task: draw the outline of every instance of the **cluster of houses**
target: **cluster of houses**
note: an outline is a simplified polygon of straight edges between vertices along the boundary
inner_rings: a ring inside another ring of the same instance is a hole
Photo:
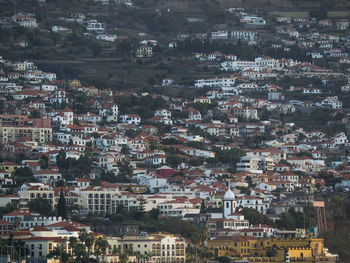
[[[18,252],[20,248],[15,246],[5,254],[5,252],[0,256],[2,260],[7,260],[15,263],[16,253],[20,254],[19,259],[24,260],[52,262],[52,263],[59,262],[62,258],[58,256],[50,256],[57,250],[61,249],[69,255],[74,255],[74,244],[73,239],[79,241],[79,237],[83,234],[91,236],[93,240],[91,248],[91,253],[95,259],[97,258],[102,262],[120,262],[123,254],[124,253],[128,262],[141,262],[139,255],[146,255],[147,259],[153,262],[170,261],[182,263],[186,261],[186,250],[188,243],[186,239],[180,236],[162,232],[149,234],[145,232],[140,233],[137,224],[114,224],[114,236],[110,236],[102,233],[92,231],[90,226],[81,223],[63,219],[60,217],[44,217],[39,214],[31,212],[27,209],[19,209],[4,215],[2,220],[0,220],[1,237],[7,239],[11,237],[14,242],[21,241],[24,245],[22,251],[26,248],[26,253]],[[104,252],[98,255],[98,245],[92,245],[102,239],[107,242]]]
[[[342,155],[350,146],[346,129],[327,134],[323,128],[307,130],[292,122],[283,121],[279,116],[293,117],[293,114],[324,108],[335,114],[343,113],[343,98],[328,85],[336,82],[339,92],[350,92],[350,75],[338,69],[318,66],[316,60],[326,58],[341,63],[349,63],[347,50],[350,40],[331,34],[319,33],[313,29],[321,27],[344,31],[350,26],[347,20],[319,20],[302,18],[276,17],[278,41],[271,46],[288,53],[295,44],[301,48],[319,47],[308,54],[312,58],[311,62],[265,56],[243,61],[238,56],[217,51],[206,55],[200,62],[215,66],[219,73],[215,76],[195,80],[188,88],[193,88],[198,96],[193,98],[171,97],[160,94],[114,91],[84,84],[77,79],[59,80],[55,73],[42,71],[31,61],[13,61],[0,57],[0,143],[2,147],[0,169],[0,205],[5,206],[9,203],[16,205],[19,209],[3,215],[0,225],[1,236],[12,236],[25,242],[33,258],[44,258],[56,248],[64,246],[66,251],[71,252],[70,237],[79,237],[80,231],[92,232],[96,240],[100,237],[107,239],[109,245],[103,259],[107,262],[119,262],[118,253],[129,250],[149,255],[153,262],[186,262],[186,251],[189,241],[180,236],[167,233],[150,234],[139,231],[136,224],[121,225],[116,236],[93,232],[88,226],[57,217],[44,217],[28,210],[28,203],[39,198],[47,199],[53,209],[57,206],[62,193],[68,206],[76,208],[81,216],[92,214],[111,215],[123,207],[129,210],[158,211],[161,217],[178,217],[199,227],[207,227],[209,236],[207,248],[217,256],[228,255],[226,250],[235,251],[241,257],[258,256],[268,249],[264,242],[276,242],[276,249],[282,248],[278,257],[297,260],[305,258],[303,252],[310,258],[317,257],[322,261],[336,260],[323,246],[323,241],[302,229],[286,231],[264,224],[251,224],[242,213],[243,209],[253,209],[274,221],[292,209],[302,213],[306,204],[313,204],[315,194],[330,189],[320,173],[325,171],[339,182],[336,187],[349,192],[350,182],[350,160]],[[218,27],[216,31],[195,36],[202,38],[210,37],[214,41],[243,41],[255,46],[260,40],[259,28],[266,26],[266,19],[239,9],[230,9],[248,29],[244,30]],[[152,116],[146,118],[123,108],[117,102],[120,98],[137,100],[146,96],[152,100],[161,99],[165,104],[150,112]],[[86,20],[83,13],[73,13],[68,20],[81,23],[90,34],[101,40],[114,42],[118,36],[105,33],[105,25],[95,20]],[[59,166],[63,153],[66,159],[91,158],[91,170],[86,174],[70,179]],[[105,174],[116,176],[122,174],[120,166],[127,159],[132,171],[127,175],[129,183],[116,183],[101,179]],[[151,57],[158,40],[141,40],[135,54],[139,58]],[[286,78],[295,79],[303,78],[319,80],[318,84],[284,87],[274,84]],[[12,21],[28,28],[38,27],[33,14],[17,13]],[[88,99],[85,111],[77,111],[73,92],[82,92]],[[21,184],[16,172],[20,170],[30,172],[31,179]],[[51,30],[56,33],[70,33],[72,29],[54,25]],[[176,80],[164,79],[161,84],[165,88],[175,88]],[[349,128],[350,119],[345,113],[340,123]],[[297,242],[288,244],[275,241],[286,237]],[[302,101],[288,98],[290,93],[306,99]],[[179,34],[176,41],[185,40],[189,35]],[[176,49],[176,42],[171,42],[168,47]],[[333,159],[334,153],[342,157],[338,160]],[[199,22],[194,18],[190,18],[189,23]]]

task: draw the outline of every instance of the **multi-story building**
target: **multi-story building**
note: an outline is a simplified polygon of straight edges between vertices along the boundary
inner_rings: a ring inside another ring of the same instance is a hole
[[[233,30],[231,33],[231,38],[234,39],[238,39],[242,40],[251,41],[256,40],[257,36],[257,32],[242,30]]]
[[[262,173],[265,171],[273,171],[275,165],[272,158],[268,157],[253,157],[245,156],[240,159],[240,161],[236,164],[237,168],[237,171],[240,172],[248,171],[254,173]]]
[[[204,79],[200,79],[195,81],[195,88],[214,87],[232,87],[235,83],[236,78],[230,77],[224,77],[222,78],[216,78]]]
[[[54,191],[50,185],[42,183],[26,183],[22,185],[18,194],[20,198],[20,205],[26,206],[28,202],[37,198],[43,198],[48,200],[52,206],[53,208],[55,204],[54,193]]]
[[[80,196],[80,202],[81,212],[92,213],[115,213],[118,205],[113,198],[113,196],[118,194],[119,190],[117,188],[111,187],[95,186],[91,186],[86,188],[78,189],[76,193]]]
[[[261,213],[264,214],[266,214],[267,210],[269,207],[269,203],[263,201],[263,199],[259,197],[249,196],[244,196],[242,197],[237,197],[237,206],[241,206],[244,208],[251,208],[255,209]]]
[[[14,224],[11,222],[5,221],[7,220],[1,220],[0,218],[0,235],[7,234],[13,231],[14,229]]]
[[[185,263],[186,259],[186,242],[184,238],[180,236],[170,234],[160,233],[156,234],[143,235],[131,236],[126,236],[122,238],[117,238],[116,248],[122,251],[129,250],[136,252],[140,252],[142,254],[146,254],[150,255],[152,262],[158,263],[165,262]],[[111,250],[113,247],[111,245]]]
[[[228,39],[229,34],[227,30],[218,30],[220,31],[211,32],[211,37],[213,40],[220,39]]]
[[[24,126],[28,119],[28,116],[24,115],[17,115],[5,114],[1,114],[0,117],[0,125],[3,126]]]
[[[213,252],[215,256],[235,256],[249,261],[250,262],[285,262],[286,260],[306,262],[319,262],[323,261],[330,262],[336,262],[336,256],[330,254],[324,246],[324,240],[321,238],[314,238],[310,236],[305,238],[290,238],[286,239],[270,238],[261,239],[248,236],[221,236],[208,241],[208,247],[209,251]],[[270,256],[269,251],[273,249],[275,251],[274,256]]]
[[[51,124],[49,119],[34,119],[26,122],[26,126],[17,126],[13,125],[9,126],[5,125],[0,125],[0,142],[5,143],[3,144],[15,142],[25,138],[39,143],[46,143],[52,141],[52,131]]]

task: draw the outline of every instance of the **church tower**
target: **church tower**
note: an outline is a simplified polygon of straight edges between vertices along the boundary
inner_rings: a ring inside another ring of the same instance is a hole
[[[230,181],[229,183],[229,188],[227,192],[226,192],[224,196],[223,207],[223,217],[226,218],[233,213],[235,213],[236,207],[236,203],[234,193],[231,191],[230,186]]]

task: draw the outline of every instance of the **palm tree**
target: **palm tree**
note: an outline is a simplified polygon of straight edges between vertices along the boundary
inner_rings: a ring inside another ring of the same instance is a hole
[[[69,244],[72,250],[72,255],[71,253],[72,260],[74,259],[76,246],[78,242],[77,238],[72,236],[70,237],[69,238]]]
[[[94,237],[92,233],[88,233],[86,229],[82,229],[79,233],[79,239],[83,245],[87,248],[87,252],[86,257],[87,261],[89,260],[91,248],[93,247],[94,241]]]
[[[193,233],[190,237],[190,238],[192,245],[192,249],[194,246],[194,251],[193,255],[195,259],[195,262],[197,262],[198,256],[197,257],[198,253],[198,247],[200,243],[200,234],[197,232]]]
[[[106,250],[108,246],[108,241],[104,239],[101,237],[99,237],[95,242],[94,249],[94,253],[97,259],[97,262],[99,262],[99,256],[101,255],[105,255]]]
[[[17,230],[18,230],[20,225],[21,219],[19,217],[15,217],[14,224],[14,229]]]
[[[133,167],[128,159],[124,158],[125,159],[120,160],[117,164],[119,172],[120,179],[121,179],[123,183],[123,179],[125,179],[129,180],[133,173]]]
[[[84,228],[79,232],[79,240],[84,244],[85,244],[88,234],[87,230]]]
[[[88,261],[90,257],[90,252],[92,247],[93,247],[95,239],[94,241],[94,235],[92,233],[88,233],[86,238],[85,245],[87,248],[87,257]]]
[[[74,262],[77,263],[84,263],[89,262],[88,257],[87,259],[86,247],[81,243],[77,243],[74,250],[75,258]]]

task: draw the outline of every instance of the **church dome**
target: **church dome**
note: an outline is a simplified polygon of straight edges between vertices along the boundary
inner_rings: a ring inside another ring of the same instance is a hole
[[[227,192],[226,192],[224,196],[224,200],[234,200],[235,198],[234,193],[232,192],[230,188],[229,188]]]

